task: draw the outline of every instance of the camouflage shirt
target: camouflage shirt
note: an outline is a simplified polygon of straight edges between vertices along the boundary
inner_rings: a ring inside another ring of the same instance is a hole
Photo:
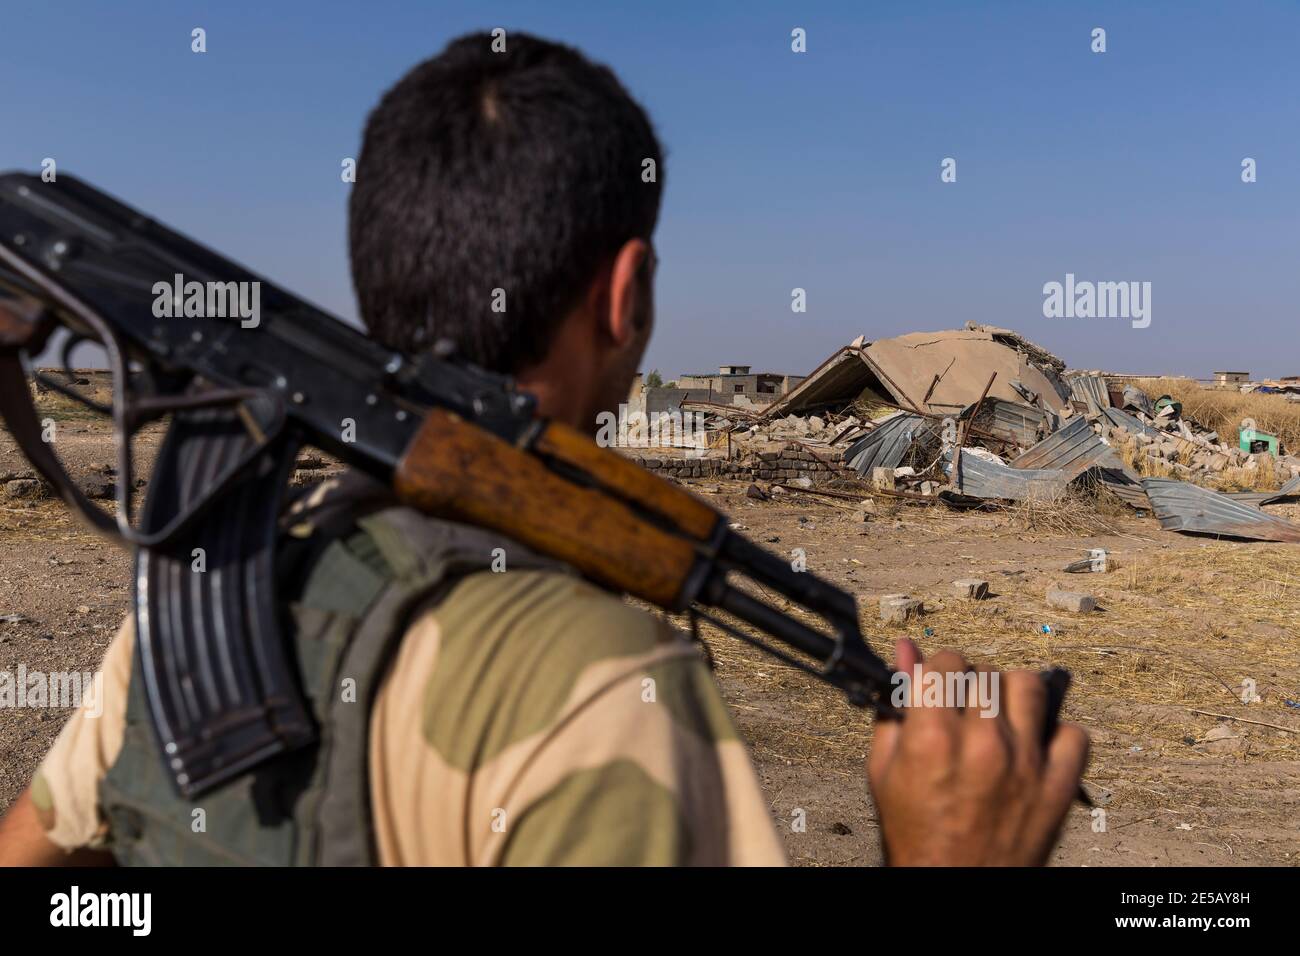
[[[716,686],[694,648],[665,624],[582,581],[553,572],[518,570],[506,574],[476,573],[459,582],[439,605],[419,616],[405,634],[370,715],[369,775],[378,858],[385,865],[776,865],[785,858],[753,769]],[[98,785],[121,749],[134,634],[128,618],[104,659],[102,714],[84,706],[71,717],[36,775],[32,795],[52,841],[66,849],[103,844],[108,834],[97,804]]]

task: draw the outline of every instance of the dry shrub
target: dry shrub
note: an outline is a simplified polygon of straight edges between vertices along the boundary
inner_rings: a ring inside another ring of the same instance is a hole
[[[1226,492],[1241,491],[1276,491],[1280,486],[1275,468],[1270,457],[1270,465],[1252,467],[1230,467],[1212,478],[1213,487],[1217,490]]]
[[[1125,467],[1131,470],[1137,470],[1140,464],[1139,459],[1144,457],[1141,453],[1136,439],[1131,436],[1127,436],[1114,448]]]
[[[1032,497],[1014,502],[1007,509],[1012,527],[1023,531],[1068,536],[1084,537],[1102,534],[1114,534],[1116,530],[1098,508],[1096,499],[1075,489],[1071,489],[1053,498]]]
[[[1107,519],[1114,519],[1128,516],[1132,514],[1132,508],[1121,498],[1104,485],[1097,483],[1091,488],[1094,507],[1098,515]]]

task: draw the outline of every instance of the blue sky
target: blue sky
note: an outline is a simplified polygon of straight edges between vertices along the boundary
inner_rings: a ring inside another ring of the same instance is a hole
[[[1300,234],[1299,5],[1293,2],[1152,3],[990,2],[475,2],[85,2],[16,5],[11,0],[0,39],[0,169],[36,169],[45,157],[351,320],[356,314],[346,263],[344,157],[356,156],[364,117],[379,95],[408,68],[470,28],[524,29],[575,44],[614,68],[650,111],[667,149],[667,190],[660,231],[659,327],[645,364],[672,374],[734,363],[802,374],[859,333],[874,338],[977,321],[1014,328],[1081,368],[1208,375],[1221,367],[1271,375],[1300,374]],[[1068,273],[1082,280],[1152,282],[1152,323],[1137,330],[1125,319],[1044,318],[1042,285]],[[207,30],[208,53],[190,52],[190,30]],[[807,30],[808,53],[790,52],[790,30]],[[1092,28],[1107,30],[1107,53],[1090,52]],[[1241,183],[1242,158],[1257,160],[1258,182]],[[807,289],[808,312],[790,312],[794,287]],[[939,181],[944,157],[957,159],[957,182]]]

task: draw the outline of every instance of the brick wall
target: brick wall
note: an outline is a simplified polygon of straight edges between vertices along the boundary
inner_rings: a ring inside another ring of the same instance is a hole
[[[844,466],[837,453],[814,453],[795,443],[789,443],[781,449],[752,453],[741,459],[663,457],[639,450],[623,450],[632,459],[651,471],[671,477],[684,478],[728,478],[784,482],[804,475],[816,482],[836,478],[858,478],[857,472]]]

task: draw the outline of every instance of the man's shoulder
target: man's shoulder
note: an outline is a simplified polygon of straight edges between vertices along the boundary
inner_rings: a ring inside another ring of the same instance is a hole
[[[547,570],[518,570],[501,573],[483,572],[465,577],[438,605],[416,622],[404,639],[398,659],[415,669],[398,680],[405,696],[420,695],[407,703],[420,709],[422,737],[451,765],[465,770],[528,740],[538,740],[613,687],[628,695],[628,707],[641,704],[631,692],[649,678],[671,699],[701,693],[716,696],[716,690],[699,684],[710,681],[696,650],[665,622],[574,576]]]
[[[516,652],[545,651],[548,662],[558,667],[574,667],[599,660],[641,655],[663,645],[684,646],[680,634],[662,619],[572,574],[546,569],[528,569],[495,573],[487,570],[469,575],[457,584],[434,612],[449,648],[479,642],[484,632]]]

